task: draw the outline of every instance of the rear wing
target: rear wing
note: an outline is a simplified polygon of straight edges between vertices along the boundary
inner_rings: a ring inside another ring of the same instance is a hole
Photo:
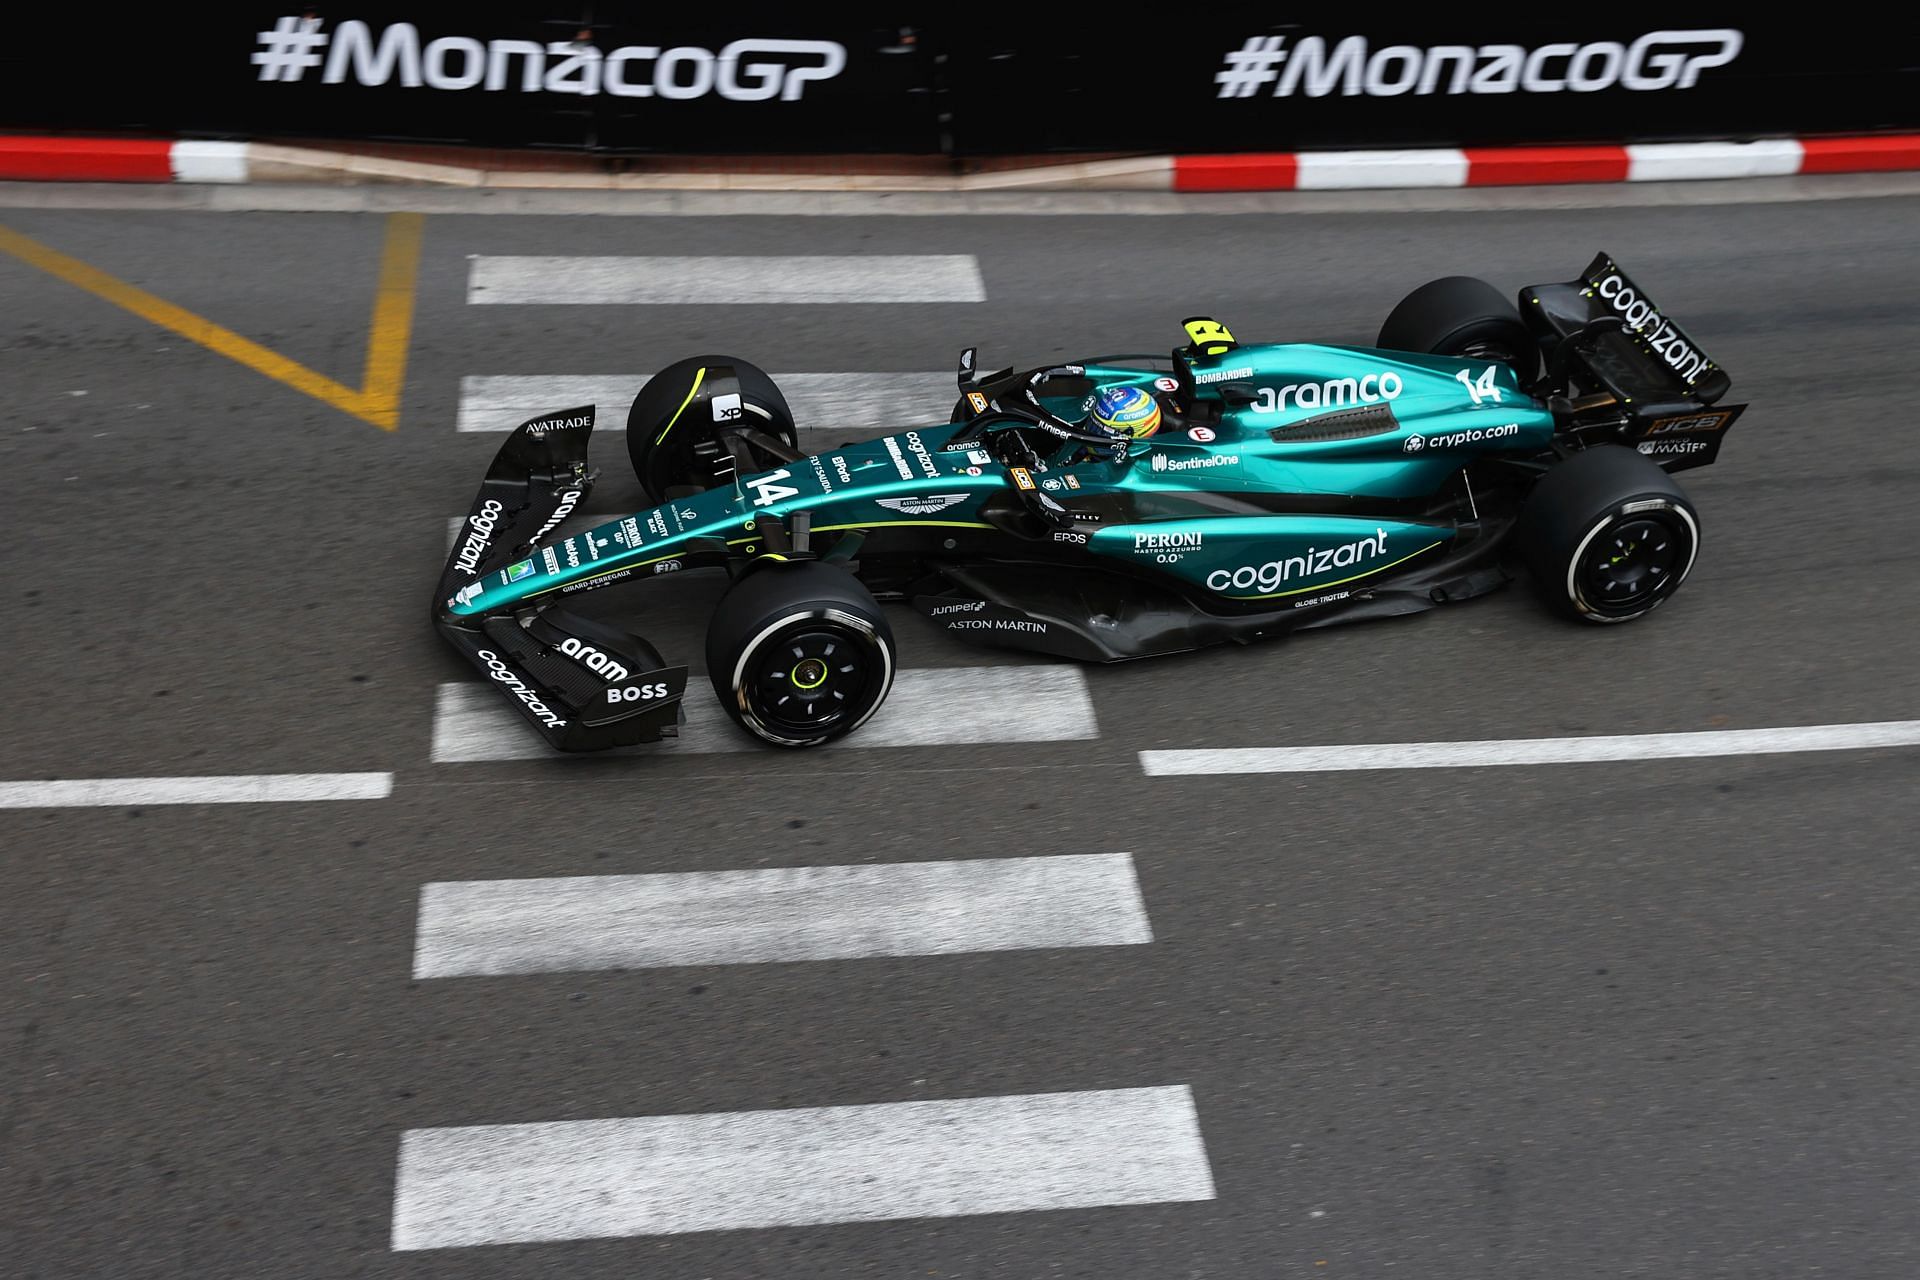
[[[1548,359],[1548,383],[1558,391],[1577,381],[1585,391],[1609,396],[1627,416],[1621,439],[1673,471],[1713,462],[1722,436],[1746,406],[1714,407],[1730,389],[1730,379],[1697,342],[1604,252],[1574,281],[1529,286],[1519,293],[1519,311]]]

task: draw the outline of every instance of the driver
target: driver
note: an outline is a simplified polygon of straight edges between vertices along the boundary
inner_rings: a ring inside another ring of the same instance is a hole
[[[1134,440],[1146,440],[1159,430],[1162,420],[1162,409],[1152,394],[1136,386],[1121,384],[1097,388],[1088,416],[1092,422],[1111,431],[1125,435]]]

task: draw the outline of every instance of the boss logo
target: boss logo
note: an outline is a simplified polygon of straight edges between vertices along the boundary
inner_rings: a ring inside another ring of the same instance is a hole
[[[666,683],[653,683],[606,690],[606,699],[609,704],[638,701],[648,701],[668,696]]]

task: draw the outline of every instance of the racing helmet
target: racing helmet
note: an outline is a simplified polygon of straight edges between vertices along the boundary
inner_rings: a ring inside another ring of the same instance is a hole
[[[1159,404],[1149,392],[1131,385],[1116,385],[1100,388],[1096,393],[1090,412],[1092,420],[1102,426],[1135,439],[1145,439],[1155,434],[1160,427],[1162,414]]]

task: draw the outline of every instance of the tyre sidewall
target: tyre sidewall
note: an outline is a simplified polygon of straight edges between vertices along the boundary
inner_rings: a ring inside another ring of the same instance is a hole
[[[1582,620],[1604,625],[1630,621],[1643,616],[1672,596],[1686,580],[1697,557],[1699,546],[1698,520],[1684,504],[1654,497],[1627,500],[1593,523],[1566,562],[1566,570],[1561,586],[1568,604]],[[1656,512],[1670,512],[1677,518],[1687,540],[1684,563],[1667,584],[1644,606],[1627,613],[1608,613],[1587,599],[1579,580],[1580,564],[1594,541],[1625,518],[1651,515]],[[1622,508],[1656,500],[1666,502],[1662,507],[1643,507],[1628,513]]]
[[[719,700],[735,723],[764,742],[783,747],[812,747],[844,737],[866,723],[885,701],[898,668],[891,630],[872,594],[849,573],[813,561],[789,566],[775,565],[758,568],[732,586],[717,607],[709,628],[707,650],[709,676]],[[878,670],[862,691],[866,701],[825,733],[798,738],[767,724],[755,711],[749,692],[749,676],[757,661],[786,634],[810,624],[840,632],[860,646]]]
[[[1557,611],[1587,623],[1610,624],[1639,618],[1669,599],[1687,579],[1697,559],[1701,537],[1698,515],[1677,483],[1659,466],[1628,448],[1603,444],[1574,455],[1545,475],[1527,498],[1512,536],[1541,596]],[[1611,614],[1587,599],[1579,581],[1580,559],[1606,531],[1625,520],[1658,516],[1687,541],[1684,557],[1675,573],[1650,601],[1627,612]]]

